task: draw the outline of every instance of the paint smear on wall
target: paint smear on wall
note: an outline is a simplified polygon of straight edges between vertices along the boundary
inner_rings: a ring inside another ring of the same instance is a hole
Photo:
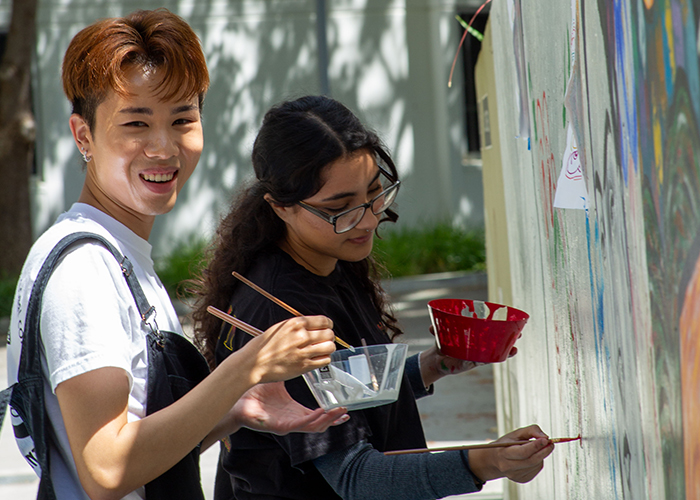
[[[681,353],[681,379],[684,453],[685,461],[686,499],[700,499],[700,306],[700,258],[696,263],[692,279],[687,289],[680,319]]]
[[[516,71],[517,85],[515,86],[516,100],[519,106],[519,114],[518,129],[516,137],[523,139],[529,139],[530,135],[530,120],[528,104],[526,65],[526,60],[524,46],[521,6],[521,0],[514,0],[508,4],[512,23],[514,57],[516,65]]]
[[[543,91],[541,98],[536,99],[534,104],[535,114],[535,134],[537,142],[536,152],[537,162],[539,162],[541,189],[540,193],[547,240],[549,239],[551,231],[554,226],[554,219],[553,200],[556,187],[554,180],[556,173],[556,161],[550,143],[549,114],[547,100],[547,94]]]

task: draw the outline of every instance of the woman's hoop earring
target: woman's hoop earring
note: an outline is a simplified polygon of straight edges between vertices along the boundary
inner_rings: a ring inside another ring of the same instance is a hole
[[[90,155],[89,157],[85,148],[81,148],[81,153],[83,157],[83,159],[85,163],[89,163],[92,159],[92,158]]]

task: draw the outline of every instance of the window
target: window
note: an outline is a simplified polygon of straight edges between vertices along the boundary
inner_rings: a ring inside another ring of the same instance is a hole
[[[479,122],[475,78],[475,67],[482,44],[477,38],[470,34],[468,34],[465,39],[461,51],[464,76],[464,88],[466,115],[466,130],[468,149],[469,153],[480,152]],[[473,21],[472,28],[483,34],[489,15],[485,8]],[[476,11],[476,9],[472,11],[460,12],[459,16],[469,24]],[[463,30],[458,31],[460,40],[463,34]]]

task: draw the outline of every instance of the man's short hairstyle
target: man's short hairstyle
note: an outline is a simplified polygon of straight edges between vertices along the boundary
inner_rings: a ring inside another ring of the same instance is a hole
[[[126,71],[134,67],[157,69],[163,77],[157,89],[163,101],[181,97],[187,100],[198,95],[200,110],[209,84],[209,76],[199,38],[188,24],[180,17],[165,9],[136,11],[124,17],[102,19],[81,30],[71,41],[65,55],[62,70],[62,78],[64,91],[72,105],[73,112],[82,116],[92,131],[94,125],[96,108],[106,98],[108,91],[112,90],[122,97],[128,97]]]

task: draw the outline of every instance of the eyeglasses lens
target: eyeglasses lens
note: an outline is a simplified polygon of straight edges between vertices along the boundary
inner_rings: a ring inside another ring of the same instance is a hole
[[[392,205],[398,191],[397,188],[399,186],[394,186],[383,192],[378,198],[373,201],[372,206],[372,210],[375,215],[382,213],[388,209]]]
[[[365,212],[365,207],[360,206],[336,219],[335,226],[335,231],[338,233],[343,233],[355,227],[361,220]],[[388,209],[392,205],[398,191],[397,186],[394,186],[381,193],[381,195],[374,200],[371,207],[372,211],[375,215],[379,215]]]
[[[345,232],[351,229],[357,225],[360,221],[364,215],[365,209],[361,206],[343,215],[336,220],[335,227],[337,233]]]

